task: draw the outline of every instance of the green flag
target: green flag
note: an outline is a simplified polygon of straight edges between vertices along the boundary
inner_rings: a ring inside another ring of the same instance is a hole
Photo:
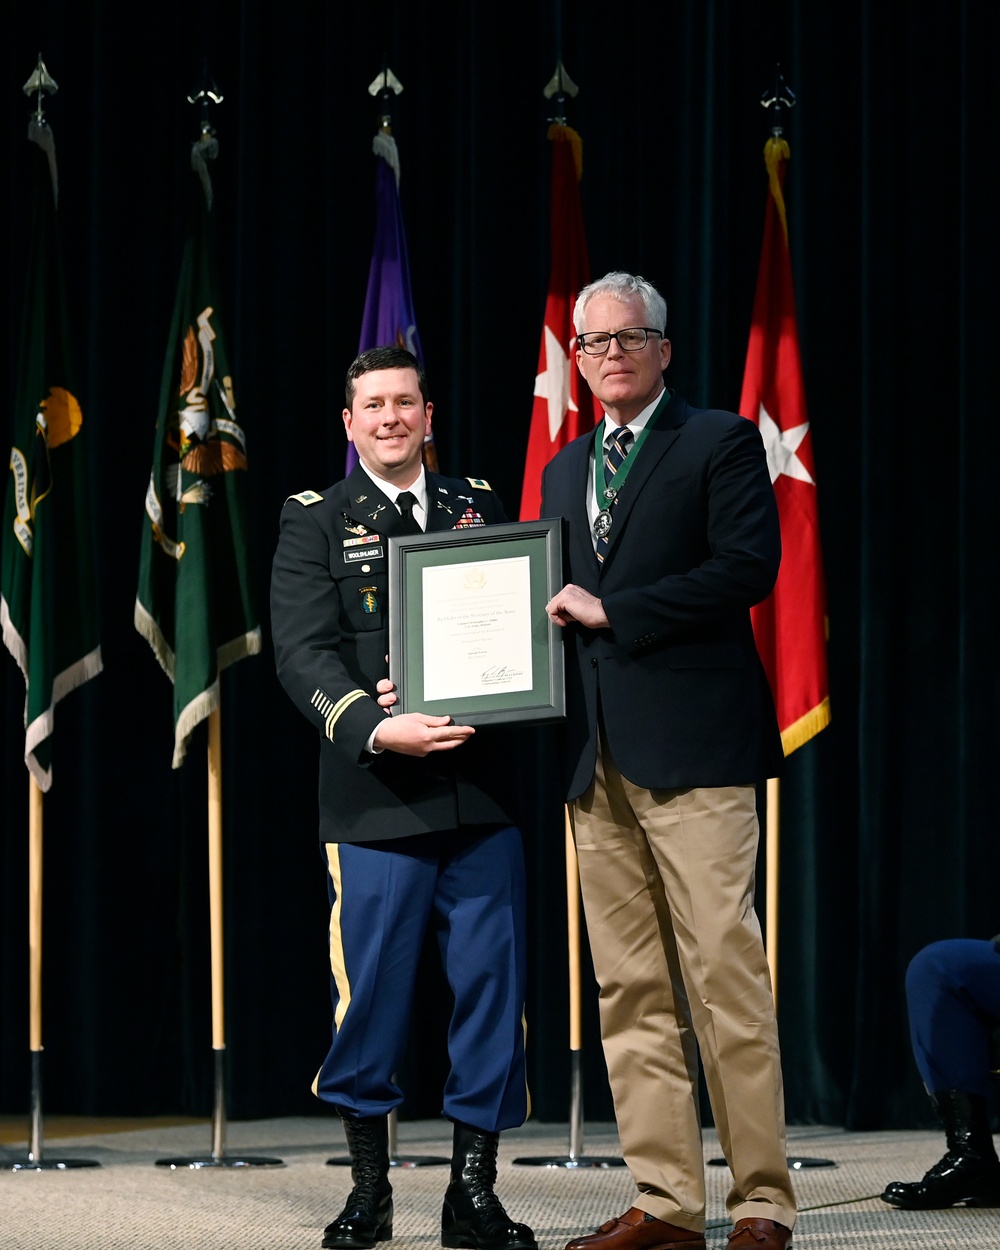
[[[207,161],[215,158],[218,145],[208,130],[192,147],[192,223],[185,246],[160,395],[152,470],[146,494],[135,623],[173,683],[174,768],[182,763],[189,738],[196,725],[219,706],[219,673],[228,665],[261,649],[261,632],[250,592],[247,457],[245,434],[237,418],[234,387],[225,349],[219,313],[219,289],[214,267],[212,197]]]
[[[64,695],[102,671],[89,499],[79,388],[72,367],[57,228],[55,147],[51,128],[39,114],[29,123],[30,169],[25,185],[31,203],[28,278],[17,363],[13,435],[6,489],[0,561],[0,623],[4,642],[23,671],[26,687],[25,722],[25,764],[43,792],[52,785],[52,741],[56,705]]]

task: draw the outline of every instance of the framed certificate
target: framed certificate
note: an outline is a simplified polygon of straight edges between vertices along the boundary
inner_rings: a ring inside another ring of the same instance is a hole
[[[566,716],[562,630],[548,619],[544,605],[562,585],[561,521],[556,519],[475,527],[388,538],[389,603],[389,676],[396,687],[399,711],[451,716],[456,723],[476,725],[558,720]]]

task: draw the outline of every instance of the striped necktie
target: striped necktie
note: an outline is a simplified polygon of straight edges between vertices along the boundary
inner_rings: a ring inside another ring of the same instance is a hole
[[[404,491],[399,494],[396,501],[401,515],[401,525],[398,531],[403,534],[417,534],[423,532],[413,512],[413,508],[416,501],[415,495],[408,491]]]
[[[633,439],[632,431],[627,428],[623,428],[615,433],[605,448],[604,459],[604,477],[606,486],[610,485],[617,471],[631,450]],[[609,533],[597,539],[596,546],[596,553],[599,561],[603,562],[609,546]]]

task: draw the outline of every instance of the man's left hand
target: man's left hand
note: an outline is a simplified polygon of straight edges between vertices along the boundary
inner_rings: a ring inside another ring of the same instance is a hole
[[[576,584],[566,584],[546,605],[546,612],[553,622],[563,626],[574,621],[592,629],[603,629],[611,627],[603,608],[601,600]]]

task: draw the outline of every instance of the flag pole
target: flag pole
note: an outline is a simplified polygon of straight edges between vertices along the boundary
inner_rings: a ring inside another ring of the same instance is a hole
[[[776,1011],[778,1003],[778,904],[779,870],[780,806],[780,780],[775,777],[767,779],[766,798],[766,952],[770,973],[773,997]]]
[[[539,517],[542,469],[559,449],[600,419],[600,409],[570,361],[576,336],[571,317],[578,291],[590,281],[579,189],[583,149],[578,135],[567,124],[567,97],[575,97],[579,92],[561,60],[561,10],[556,3],[557,55],[555,73],[542,91],[546,100],[555,100],[548,128],[552,160],[550,206],[550,269],[520,507],[520,520],[527,521]],[[624,1166],[624,1159],[583,1154],[583,1122],[580,963],[580,881],[569,806],[564,809],[569,995],[568,1011],[570,1066],[569,1145],[567,1155],[514,1158],[519,1165],[570,1168]]]
[[[580,943],[581,939],[579,871],[569,806],[565,805],[564,814],[568,938],[570,1090],[569,1126],[569,1145],[567,1154],[562,1156],[515,1157],[513,1164],[531,1166],[577,1168],[608,1168],[624,1166],[624,1159],[616,1156],[588,1156],[583,1153],[583,1131],[581,987]]]
[[[157,1159],[157,1166],[195,1169],[215,1167],[283,1166],[283,1160],[276,1157],[241,1154],[237,1156],[226,1154],[225,1056],[223,884],[221,710],[217,705],[208,718],[208,741],[207,756],[208,798],[207,802],[212,1023],[212,1043],[214,1062],[214,1091],[211,1151],[209,1155]]]
[[[28,1151],[26,1159],[9,1165],[11,1171],[30,1170],[63,1170],[101,1166],[96,1160],[69,1158],[45,1158],[42,1095],[42,923],[43,881],[43,794],[34,776],[29,776],[29,883],[29,1043],[31,1078]]]
[[[795,96],[784,80],[778,64],[773,86],[762,93],[760,103],[772,117],[771,134],[764,148],[769,188],[740,412],[758,425],[765,445],[782,531],[782,560],[775,588],[768,599],[751,610],[755,639],[772,691],[785,756],[825,726],[829,716],[823,631],[822,576],[818,547],[809,546],[817,537],[799,492],[816,490],[811,468],[811,448],[795,319],[786,212],[782,190],[783,164],[789,153],[783,136],[782,115],[796,104]],[[779,875],[780,871],[780,782],[775,776],[766,782],[766,920],[765,947],[776,1013],[778,1004]],[[794,1169],[837,1166],[832,1160],[790,1156],[787,1163]],[[808,654],[800,646],[789,659],[789,637],[813,647]],[[795,517],[793,525],[785,521],[789,512]]]
[[[181,685],[188,717],[175,722],[175,768],[182,760],[193,725],[208,717],[207,800],[213,1074],[214,1087],[211,1154],[160,1159],[156,1165],[177,1168],[284,1166],[280,1158],[244,1154],[235,1156],[226,1152],[223,879],[223,830],[221,700],[221,669],[243,656],[260,652],[260,630],[246,613],[246,585],[235,587],[245,607],[226,623],[222,640],[199,628],[182,637],[164,638],[156,611],[156,596],[145,580],[146,570],[169,552],[169,567],[174,570],[186,552],[186,567],[205,576],[210,551],[200,517],[190,530],[191,544],[169,538],[164,524],[162,464],[157,447],[147,500],[147,512],[154,523],[147,533],[136,603],[136,626],[149,642],[174,683],[176,700]],[[235,416],[235,400],[221,341],[209,320],[216,307],[216,294],[198,288],[208,278],[209,218],[204,215],[197,273],[191,277],[198,229],[193,226],[179,288],[175,324],[182,334],[185,325],[202,373],[181,374],[185,418],[191,421],[190,433],[185,429],[180,463],[174,465],[180,481],[186,472],[197,481],[188,485],[199,508],[209,496],[205,478],[214,477],[218,500],[226,500],[226,472],[241,473],[246,467],[244,434]],[[201,182],[205,213],[211,214],[213,198],[207,160],[214,159],[218,148],[208,110],[225,99],[205,66],[199,88],[187,96],[188,103],[201,106],[200,134],[192,149],[192,169]],[[214,680],[197,683],[197,693],[188,686],[190,674],[178,652],[191,652],[194,646],[203,647],[214,662]],[[167,373],[157,431],[159,436],[175,412],[177,382]],[[175,366],[175,342],[168,349],[168,371]],[[243,572],[234,564],[237,584],[243,582]],[[219,577],[221,567],[208,572]]]
[[[37,506],[55,490],[73,490],[79,466],[74,440],[83,422],[70,386],[75,387],[69,359],[49,349],[49,336],[64,316],[55,213],[58,188],[53,134],[44,114],[45,95],[59,91],[39,52],[34,70],[22,88],[26,96],[36,98],[27,138],[48,156],[31,234],[31,262],[26,299],[25,338],[20,355],[26,361],[45,359],[44,368],[28,368],[19,384],[14,408],[27,419],[26,426],[16,420],[9,467],[20,466],[22,500],[8,492],[0,551],[2,555],[0,597],[1,636],[24,674],[26,690],[25,719],[25,761],[29,770],[28,820],[29,1018],[30,1087],[29,1142],[26,1159],[5,1165],[11,1170],[59,1170],[100,1166],[95,1160],[44,1157],[42,1007],[43,796],[39,776],[51,786],[51,769],[41,756],[47,757],[59,684],[65,693],[101,671],[100,647],[96,634],[96,613],[89,613],[85,595],[73,604],[75,620],[89,619],[92,630],[80,635],[78,654],[58,660],[56,644],[63,627],[51,591],[36,560],[38,533],[47,532],[46,549],[66,548],[49,501],[42,509]],[[26,454],[41,424],[40,412],[45,412],[45,455],[51,471],[51,483],[37,498],[30,457]],[[33,642],[30,603],[46,622],[50,610],[60,629],[42,628]],[[81,576],[81,589],[88,591],[92,570]],[[60,298],[52,302],[53,278]],[[66,407],[53,402],[58,391]],[[47,232],[52,232],[45,247],[39,247]]]
[[[403,86],[383,57],[382,68],[367,88],[368,94],[379,101],[378,124],[372,147],[376,159],[375,235],[358,348],[359,354],[378,346],[393,344],[410,350],[423,367],[423,359],[414,310],[399,193],[399,160],[392,128],[392,97],[402,94]],[[449,1157],[422,1155],[398,1156],[398,1115],[393,1108],[388,1114],[388,1154],[390,1166],[406,1168],[450,1164]],[[424,440],[422,458],[426,469],[432,473],[438,470],[436,447],[432,432]],[[357,463],[357,454],[353,443],[348,443],[345,464],[345,477]],[[335,1156],[325,1160],[329,1166],[351,1166],[353,1162],[349,1156]]]

